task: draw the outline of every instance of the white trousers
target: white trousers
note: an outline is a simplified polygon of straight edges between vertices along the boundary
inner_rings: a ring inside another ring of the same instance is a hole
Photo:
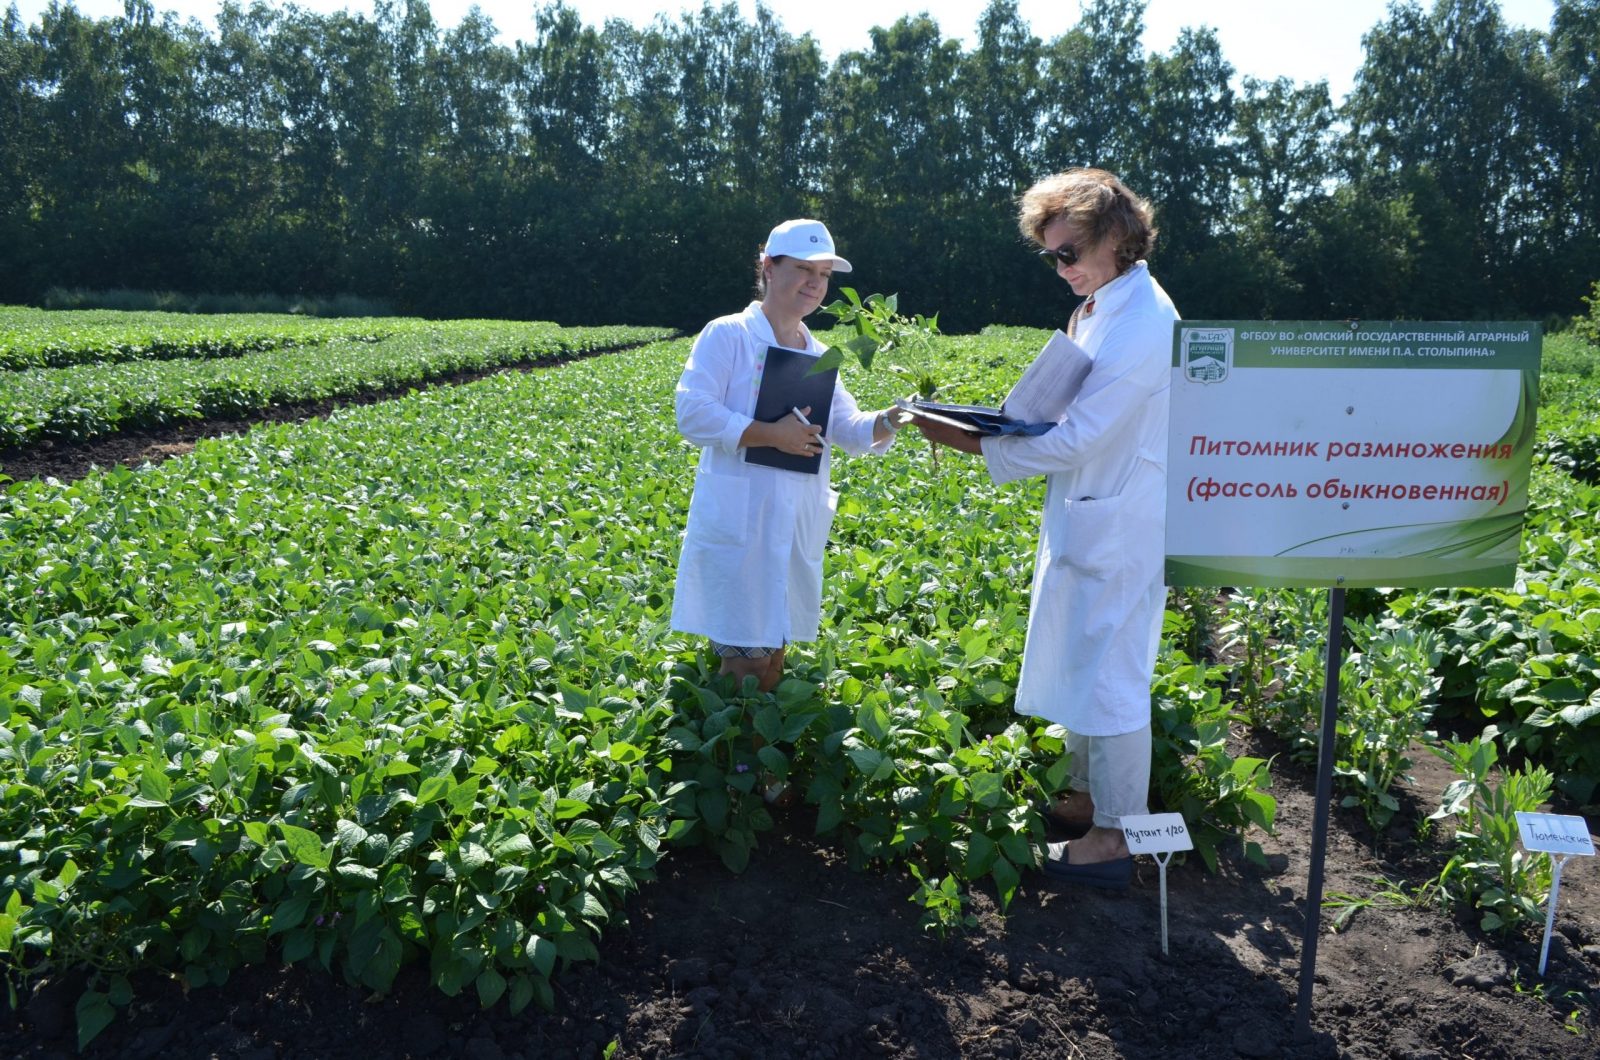
[[[1121,817],[1147,814],[1152,754],[1152,729],[1149,724],[1132,732],[1110,736],[1085,736],[1069,732],[1066,747],[1071,756],[1068,786],[1073,790],[1089,792],[1094,805],[1093,824],[1099,827],[1119,829]]]

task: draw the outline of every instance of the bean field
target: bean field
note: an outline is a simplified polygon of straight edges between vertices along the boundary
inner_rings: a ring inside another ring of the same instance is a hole
[[[64,1047],[131,1052],[178,996],[232,998],[242,981],[267,1005],[297,980],[450,1013],[510,1055],[1168,1055],[1183,1040],[1209,1055],[1470,1054],[1462,1010],[1499,1056],[1550,1055],[1545,1046],[1592,1048],[1600,972],[1592,864],[1570,867],[1549,976],[1533,973],[1551,865],[1516,846],[1516,809],[1593,814],[1600,791],[1600,351],[1564,337],[1547,338],[1538,451],[1518,585],[1498,590],[1351,591],[1345,642],[1325,958],[1342,969],[1338,938],[1377,941],[1403,922],[1442,942],[1388,992],[1355,996],[1362,976],[1331,970],[1309,1045],[1288,1036],[1299,914],[1282,884],[1300,878],[1327,606],[1312,590],[1173,590],[1156,680],[1153,809],[1184,814],[1197,851],[1172,869],[1179,944],[1194,961],[1228,948],[1231,998],[1270,982],[1265,1001],[1234,1020],[1140,933],[1116,989],[1081,990],[1110,971],[1073,962],[1073,944],[1032,945],[1083,916],[1114,933],[1153,914],[1154,869],[1124,897],[1054,895],[1037,870],[1045,836],[1035,805],[1066,773],[1063,732],[1012,713],[1042,485],[994,487],[977,462],[939,459],[909,431],[885,460],[839,459],[821,640],[792,648],[787,680],[766,696],[719,679],[702,643],[668,630],[673,574],[697,455],[675,433],[671,391],[690,344],[664,329],[370,318],[339,320],[0,309],[0,461],[195,419],[235,420],[239,430],[162,463],[0,482],[0,960],[11,1002],[0,1029],[24,1056]],[[996,402],[1048,333],[996,326],[901,358],[954,402]],[[849,997],[865,983],[973,967],[853,1019],[819,995],[751,994],[751,963],[820,961],[793,971]],[[857,913],[775,914],[756,930],[720,897],[760,904],[800,880],[876,917],[832,953],[812,951]],[[284,1056],[344,1050],[301,1013],[305,1040],[263,1021],[249,1039]],[[844,370],[863,407],[883,406],[907,385],[895,372]],[[1503,955],[1504,981],[1460,986],[1447,969],[1483,952]],[[790,778],[805,794],[800,808],[770,811],[756,788],[761,774]],[[1264,920],[1270,961],[1237,955],[1235,915]],[[296,422],[257,422],[266,409],[333,401],[334,411]],[[1413,1019],[1372,1019],[1407,995]],[[416,1035],[399,1035],[393,1049],[426,1056]],[[621,967],[634,993],[600,987]]]

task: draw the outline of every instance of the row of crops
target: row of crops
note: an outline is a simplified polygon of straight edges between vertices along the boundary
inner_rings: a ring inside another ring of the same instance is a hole
[[[28,307],[0,306],[0,370],[151,359],[178,359],[238,356],[247,353],[293,346],[311,346],[339,338],[375,341],[396,332],[426,325],[422,320],[387,318],[323,319],[281,314],[243,314],[208,316],[181,313],[104,310],[47,311]]]
[[[238,315],[172,328],[166,318],[191,319],[178,314],[89,311],[51,314],[36,310],[0,309],[0,366],[12,369],[0,372],[0,451],[48,440],[85,441],[120,431],[212,417],[246,417],[278,405],[347,398],[406,387],[462,372],[558,359],[660,339],[670,334],[667,329],[632,327],[562,328],[552,324],[472,321],[307,320],[293,316]],[[60,316],[74,318],[52,328],[41,320]]]
[[[716,679],[700,645],[667,630],[672,576],[695,457],[673,431],[670,391],[688,346],[680,339],[528,374],[510,374],[199,446],[188,459],[66,483],[15,483],[0,500],[0,965],[13,992],[68,966],[93,972],[79,1009],[81,1035],[92,1036],[131,996],[130,971],[159,966],[202,986],[267,955],[316,963],[381,991],[407,961],[421,961],[444,992],[474,991],[484,1004],[552,1004],[551,980],[565,963],[596,958],[596,940],[672,844],[706,843],[739,870],[772,822],[755,786],[763,770],[799,780],[823,833],[860,864],[909,864],[930,929],[960,928],[963,888],[982,882],[1008,903],[1042,851],[1035,800],[1065,773],[1061,732],[1020,722],[1009,712],[1025,625],[1039,486],[995,488],[975,462],[939,461],[911,437],[884,459],[842,460],[822,640],[791,652],[791,679],[765,697]],[[1451,812],[1492,840],[1496,795],[1533,798],[1546,765],[1574,801],[1591,800],[1600,688],[1595,488],[1549,448],[1516,592],[1376,594],[1357,598],[1339,749],[1341,794],[1379,826],[1445,687],[1451,710],[1489,712],[1491,741],[1440,744],[1470,781]],[[1317,593],[1175,594],[1156,682],[1157,802],[1184,813],[1207,864],[1274,819],[1264,760],[1230,754],[1229,727],[1248,717],[1297,742],[1309,728],[1325,624]],[[937,370],[953,400],[994,398],[1038,346],[1043,334],[1002,328],[980,337],[942,339],[918,367]],[[1516,927],[1536,900],[1495,873],[1537,885],[1537,866],[1473,848],[1454,863],[1450,895]],[[898,381],[883,371],[851,381],[866,405],[887,403]],[[1574,396],[1564,438],[1581,435],[1583,403]],[[1591,384],[1576,368],[1549,392]]]

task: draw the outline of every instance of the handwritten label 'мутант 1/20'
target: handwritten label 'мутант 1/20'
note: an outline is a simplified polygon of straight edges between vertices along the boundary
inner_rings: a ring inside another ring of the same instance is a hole
[[[1123,816],[1120,821],[1131,854],[1154,854],[1194,849],[1183,816],[1177,813]]]

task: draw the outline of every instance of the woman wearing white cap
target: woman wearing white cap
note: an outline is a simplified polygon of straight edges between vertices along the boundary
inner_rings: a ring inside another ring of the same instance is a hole
[[[712,320],[697,337],[676,388],[676,419],[682,436],[702,447],[677,574],[671,628],[708,637],[721,661],[721,673],[756,677],[761,691],[771,691],[780,680],[786,643],[816,639],[819,628],[823,554],[838,496],[829,486],[829,448],[835,445],[849,453],[886,452],[898,427],[889,409],[863,412],[841,382],[834,387],[826,432],[792,414],[767,423],[752,417],[769,346],[820,353],[824,350],[802,321],[823,303],[831,274],[851,272],[850,262],[836,254],[833,239],[822,222],[799,218],[775,226],[758,257],[759,299],[739,313]],[[746,451],[767,446],[798,456],[821,455],[820,472],[813,474],[745,462]],[[807,419],[816,410],[800,408]]]

